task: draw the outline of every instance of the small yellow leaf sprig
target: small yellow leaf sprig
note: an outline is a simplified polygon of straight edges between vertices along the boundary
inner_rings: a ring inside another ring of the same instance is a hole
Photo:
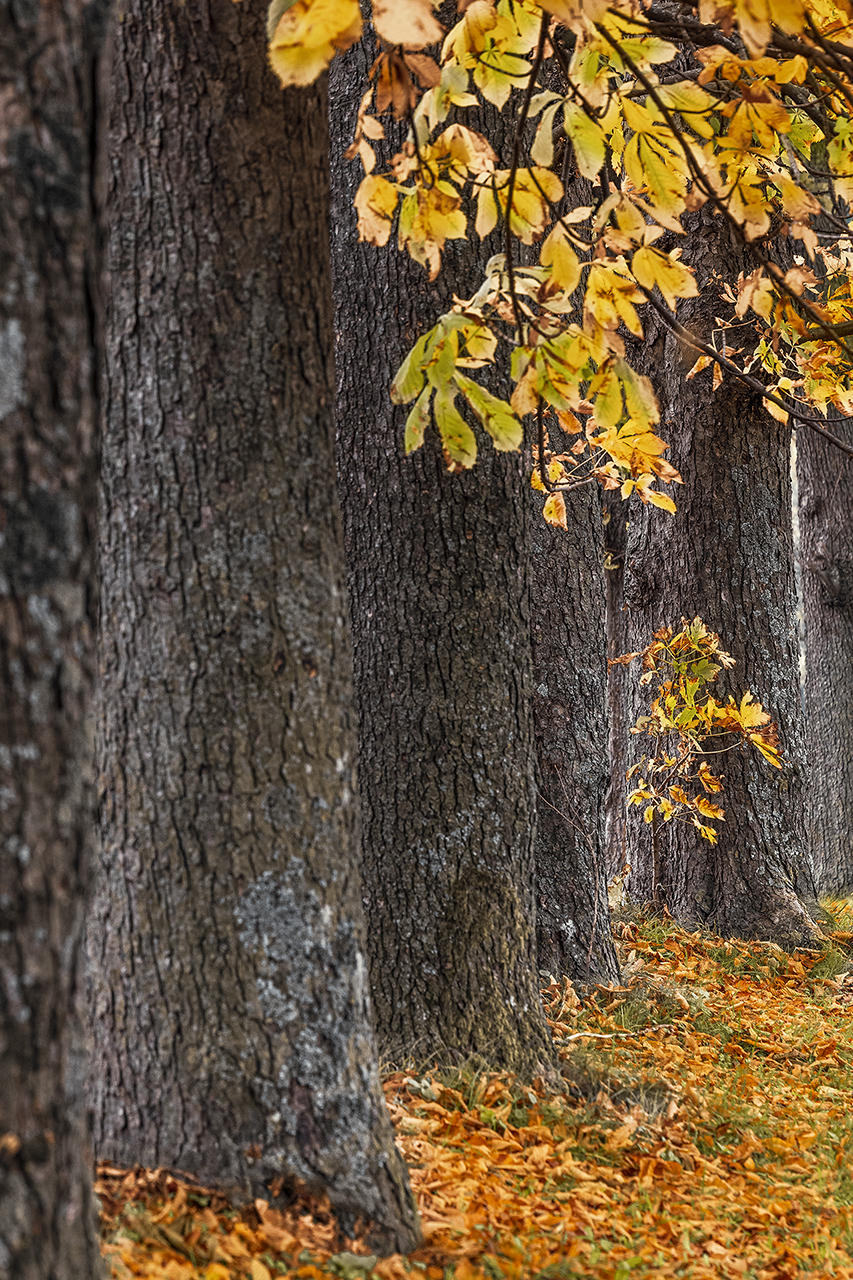
[[[627,771],[627,778],[637,780],[628,797],[628,806],[643,806],[644,820],[651,825],[658,816],[666,823],[678,818],[689,820],[710,843],[717,843],[717,831],[708,821],[724,821],[724,810],[708,798],[723,791],[723,778],[705,757],[753,745],[773,767],[782,768],[777,726],[748,690],[738,702],[731,696],[723,703],[709,691],[722,669],[736,665],[733,658],[721,649],[719,636],[709,630],[699,616],[691,622],[682,617],[682,629],[675,634],[670,626],[656,631],[652,643],[641,652],[629,653],[611,661],[611,665],[628,665],[638,657],[642,659],[641,686],[656,686],[648,715],[641,716],[630,732],[650,736],[655,744],[654,754],[643,757]],[[698,783],[702,790],[690,794]]]

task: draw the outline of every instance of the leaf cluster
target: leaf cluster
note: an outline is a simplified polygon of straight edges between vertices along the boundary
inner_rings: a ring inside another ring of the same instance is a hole
[[[670,626],[659,630],[645,650],[616,658],[612,663],[625,665],[642,658],[640,682],[652,694],[649,714],[640,717],[630,732],[652,738],[655,749],[629,768],[627,777],[635,782],[628,796],[628,805],[642,807],[645,823],[686,819],[697,828],[702,838],[716,844],[717,832],[710,822],[724,820],[724,809],[710,798],[723,792],[723,777],[716,762],[712,765],[708,758],[753,746],[769,764],[782,768],[777,726],[749,690],[738,701],[730,695],[724,703],[715,696],[711,688],[722,670],[734,666],[734,659],[720,648],[720,639],[697,617],[691,622],[682,618],[682,629],[675,634]]]
[[[451,470],[474,465],[478,423],[501,448],[520,448],[525,420],[535,428],[536,487],[547,492],[546,519],[566,526],[564,491],[593,480],[674,511],[674,502],[656,486],[680,480],[656,431],[659,415],[653,389],[626,362],[624,333],[643,336],[643,312],[649,307],[699,354],[692,377],[713,365],[715,386],[725,374],[747,379],[776,418],[821,424],[830,410],[853,413],[853,256],[848,202],[853,196],[853,11],[848,0],[704,0],[676,8],[623,0],[468,0],[445,35],[430,0],[373,0],[372,20],[379,48],[363,98],[350,155],[361,159],[366,175],[356,198],[361,238],[381,246],[396,231],[399,246],[436,276],[447,240],[503,231],[505,253],[492,257],[477,293],[461,300],[417,346],[395,381],[395,399],[410,405],[405,448],[416,449],[434,424]],[[699,293],[693,270],[680,259],[685,215],[704,205],[729,227],[756,264],[723,298],[722,342],[707,343],[675,318],[678,301]],[[274,0],[270,13],[271,57],[283,83],[304,83],[362,32],[356,0]],[[503,157],[465,118],[486,103],[514,118],[513,154]],[[379,172],[375,144],[384,138],[383,113],[409,120],[409,139]],[[463,368],[508,367],[515,389],[507,401],[486,392]],[[556,455],[547,442],[549,421],[577,434],[572,450]],[[574,175],[586,180],[592,195],[579,205],[572,198]],[[478,332],[477,364],[460,332]],[[726,341],[726,330],[737,328],[738,347]],[[785,242],[798,244],[793,268]]]

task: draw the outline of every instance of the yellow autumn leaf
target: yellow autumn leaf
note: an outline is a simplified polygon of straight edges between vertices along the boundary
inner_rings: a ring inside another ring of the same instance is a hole
[[[550,170],[537,166],[517,170],[512,197],[512,209],[510,215],[511,231],[526,244],[534,243],[543,233],[552,220],[550,205],[562,199],[563,187],[558,176]],[[495,174],[497,195],[505,216],[508,193],[508,171],[501,171]]]
[[[730,698],[719,714],[720,720],[731,727],[747,731],[755,730],[770,724],[770,717],[760,703],[755,702],[753,694],[748,690],[742,697],[740,705]]]
[[[359,240],[378,246],[385,245],[389,238],[398,201],[399,192],[396,186],[383,177],[371,174],[363,179],[357,191],[354,202],[358,215]]]
[[[685,209],[689,173],[684,158],[677,155],[667,147],[661,135],[648,135],[634,134],[625,146],[624,161],[626,172],[638,191],[646,192],[651,203],[650,212],[667,226],[674,225],[666,219],[666,215],[678,215]],[[677,230],[682,230],[675,224]]]
[[[667,495],[655,490],[648,488],[643,491],[638,483],[637,488],[642,499],[650,504],[674,514],[677,509],[674,500]]]
[[[651,247],[642,246],[634,253],[631,266],[635,278],[643,287],[652,290],[656,284],[668,305],[674,311],[678,298],[696,297],[700,295],[692,271],[677,260],[681,250],[677,248],[666,255]]]
[[[750,740],[756,747],[765,759],[773,766],[781,770],[782,764],[780,757],[779,749],[775,742],[767,740],[767,737],[757,733],[749,734]]]
[[[439,41],[444,34],[444,29],[436,19],[433,12],[434,6],[432,0],[372,0],[372,21],[376,33],[390,45],[405,45],[407,49],[419,49]]]
[[[498,209],[496,199],[491,181],[482,183],[477,186],[477,212],[475,224],[475,230],[478,236],[482,239],[489,235],[496,225],[498,217]]]
[[[689,371],[685,376],[685,380],[690,380],[712,364],[712,356],[702,354],[696,361]]]
[[[541,7],[551,14],[561,23],[571,30],[583,29],[584,24],[597,22],[605,16],[609,7],[609,0],[542,0]]]
[[[720,792],[723,786],[721,777],[714,775],[711,771],[707,761],[702,760],[699,765],[698,770],[700,780],[705,790],[710,794]]]
[[[740,102],[728,104],[718,109],[721,116],[732,116],[727,132],[718,139],[718,147],[749,151],[755,146],[763,150],[771,150],[778,134],[789,133],[791,126],[791,117],[777,96],[765,85],[740,85],[742,97]]]
[[[549,493],[543,508],[543,516],[547,524],[567,530],[567,518],[565,498],[561,492]]]
[[[553,295],[558,293],[571,294],[576,288],[580,280],[581,273],[580,262],[569,242],[566,228],[558,222],[543,243],[540,253],[540,263],[551,268],[550,278],[544,283],[542,294],[543,301],[550,302]],[[568,310],[572,305],[569,299],[564,309]],[[551,309],[556,309],[552,304]]]
[[[803,188],[786,175],[781,175],[773,179],[774,185],[779,189],[783,211],[792,219],[796,221],[805,221],[810,215],[822,213],[822,208],[816,197],[810,192]]]
[[[528,41],[518,38],[518,30],[511,16],[505,13],[499,14],[496,24],[489,32],[482,54],[474,59],[472,69],[474,83],[486,99],[502,111],[514,87],[523,88],[530,73],[530,63],[524,55],[531,47]]]
[[[762,398],[762,404],[772,418],[786,426],[790,415],[782,406],[766,398]]]
[[[501,451],[514,451],[519,449],[523,440],[523,427],[509,404],[493,394],[473,380],[456,371],[454,378],[455,383],[494,442],[495,448]]]
[[[455,187],[450,182],[438,181],[430,188],[421,187],[404,198],[401,206],[398,237],[400,248],[407,250],[412,258],[428,269],[431,281],[436,278],[440,269],[442,250],[447,239],[466,238],[467,219],[461,207],[462,201]]]
[[[431,419],[430,402],[434,389],[429,385],[424,388],[407,417],[404,434],[404,447],[406,456],[418,449],[423,445],[425,431]]]
[[[551,483],[556,484],[563,480],[567,473],[561,462],[553,459],[546,466],[546,476]],[[541,478],[540,469],[538,463],[534,467],[531,474],[531,487],[538,492],[547,492]]]
[[[498,16],[491,0],[474,0],[465,9],[460,20],[451,30],[445,40],[442,50],[442,59],[445,63],[452,59],[463,67],[473,67],[486,47],[487,38],[498,25]]]
[[[314,82],[328,66],[336,52],[346,50],[362,36],[362,21],[357,0],[297,0],[279,16],[270,40],[269,55],[271,64],[282,86],[306,86]]]
[[[619,268],[612,262],[594,262],[589,272],[584,301],[584,315],[604,329],[617,329],[620,322],[624,322],[629,331],[638,337],[643,337],[643,329],[633,304],[645,301],[644,295],[638,290],[635,282],[628,274],[623,260],[619,260]]]
[[[711,138],[715,133],[711,112],[717,104],[717,99],[698,84],[692,81],[683,81],[670,85],[659,85],[656,90],[656,96],[660,103],[684,116],[687,124],[702,137]]]
[[[721,193],[727,204],[728,211],[742,226],[746,239],[751,241],[766,235],[770,228],[771,223],[770,210],[761,185],[758,181],[749,181],[747,175],[740,173],[730,188]]]

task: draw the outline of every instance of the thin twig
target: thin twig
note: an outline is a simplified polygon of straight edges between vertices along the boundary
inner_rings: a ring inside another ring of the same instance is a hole
[[[610,1033],[599,1033],[579,1032],[555,1041],[557,1046],[561,1047],[571,1042],[584,1038],[608,1039],[617,1038],[635,1038],[640,1035],[653,1033],[658,1028],[654,1027],[652,1028],[641,1028],[634,1032]]]
[[[526,124],[536,80],[542,63],[550,18],[547,12],[543,10],[537,48],[519,115],[514,138],[507,194],[505,234],[505,254],[509,289],[518,336],[518,342],[522,345],[524,323],[515,285],[511,222],[514,190],[519,165],[522,135]]]
[[[796,422],[804,424],[845,453],[853,456],[853,447],[825,429],[816,418],[802,414],[795,403],[784,400],[771,392],[758,380],[741,370],[738,366],[687,330],[650,292],[640,286],[651,306],[661,317],[673,333],[695,349],[710,357],[714,361],[767,400],[775,404],[791,415]]]

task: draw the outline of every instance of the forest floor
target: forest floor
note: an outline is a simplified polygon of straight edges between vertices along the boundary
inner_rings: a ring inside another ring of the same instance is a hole
[[[788,955],[769,943],[729,943],[709,934],[684,932],[668,920],[645,918],[615,923],[625,985],[595,988],[580,1000],[569,982],[552,980],[543,992],[551,1025],[575,1084],[570,1095],[554,1095],[539,1081],[529,1088],[504,1075],[479,1072],[393,1074],[385,1091],[419,1204],[425,1244],[416,1254],[377,1261],[352,1241],[342,1241],[325,1207],[305,1201],[281,1213],[261,1201],[235,1212],[220,1195],[159,1171],[124,1171],[101,1165],[96,1189],[103,1205],[103,1246],[114,1280],[137,1276],[160,1280],[269,1280],[278,1276],[446,1280],[672,1277],[778,1280],[824,1276],[853,1280],[853,972],[847,972],[852,936],[851,903],[828,904],[839,928],[825,950]]]

